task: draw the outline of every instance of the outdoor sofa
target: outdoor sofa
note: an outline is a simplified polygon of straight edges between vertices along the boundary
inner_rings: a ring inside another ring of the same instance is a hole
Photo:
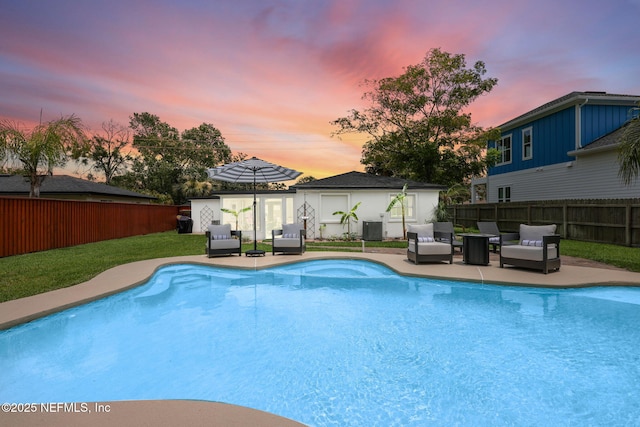
[[[521,224],[519,233],[505,233],[500,236],[500,267],[503,268],[505,264],[519,267],[542,270],[544,275],[553,270],[559,270],[561,265],[560,252],[560,236],[555,234],[556,228],[555,224],[540,226],[532,226]],[[518,244],[505,245],[508,241],[518,240]]]

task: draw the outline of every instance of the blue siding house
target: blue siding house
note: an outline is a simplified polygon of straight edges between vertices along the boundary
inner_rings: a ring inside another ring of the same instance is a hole
[[[604,92],[572,92],[513,119],[499,126],[501,133],[500,140],[489,142],[489,148],[497,148],[500,152],[500,161],[489,170],[486,178],[473,180],[472,189],[481,184],[486,184],[487,202],[495,202],[571,199],[635,198],[640,197],[640,182],[625,186],[618,177],[617,150],[617,140],[623,126],[637,114],[640,96],[608,94]]]

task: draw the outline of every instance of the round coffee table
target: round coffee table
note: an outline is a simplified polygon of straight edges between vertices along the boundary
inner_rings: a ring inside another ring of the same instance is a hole
[[[478,265],[489,265],[489,238],[496,236],[492,234],[474,233],[460,234],[463,238],[463,261],[465,264]]]

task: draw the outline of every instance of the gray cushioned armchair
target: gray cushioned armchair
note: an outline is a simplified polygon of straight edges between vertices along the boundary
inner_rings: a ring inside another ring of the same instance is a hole
[[[229,224],[225,224],[223,225],[209,225],[205,234],[207,239],[206,243],[205,252],[209,258],[215,255],[231,255],[236,253],[241,257],[242,232],[239,230],[232,231]]]
[[[521,267],[542,270],[545,275],[550,271],[555,270],[559,270],[561,265],[560,252],[560,236],[555,234],[556,228],[556,224],[541,226],[532,226],[521,224],[519,233],[506,233],[501,235],[500,263],[500,267],[503,268],[505,264]],[[511,240],[518,240],[518,244],[507,245],[503,244]]]
[[[298,223],[291,224],[284,224],[282,229],[278,229],[272,230],[272,256],[277,252],[291,254],[303,254],[306,248],[305,241],[306,232],[302,224]]]
[[[409,225],[407,233],[408,244],[407,255],[408,259],[416,264],[424,262],[436,262],[447,261],[451,264],[453,260],[453,243],[454,239],[452,233],[446,233],[438,231],[434,231],[434,223],[420,225]]]

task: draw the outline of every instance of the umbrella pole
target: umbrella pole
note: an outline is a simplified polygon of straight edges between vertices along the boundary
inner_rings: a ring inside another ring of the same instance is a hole
[[[257,205],[256,196],[257,191],[256,186],[256,169],[253,172],[253,188],[254,192],[253,205],[253,214],[254,236],[254,249],[246,252],[246,256],[264,256],[266,251],[258,250],[257,247],[257,216],[256,209]]]

